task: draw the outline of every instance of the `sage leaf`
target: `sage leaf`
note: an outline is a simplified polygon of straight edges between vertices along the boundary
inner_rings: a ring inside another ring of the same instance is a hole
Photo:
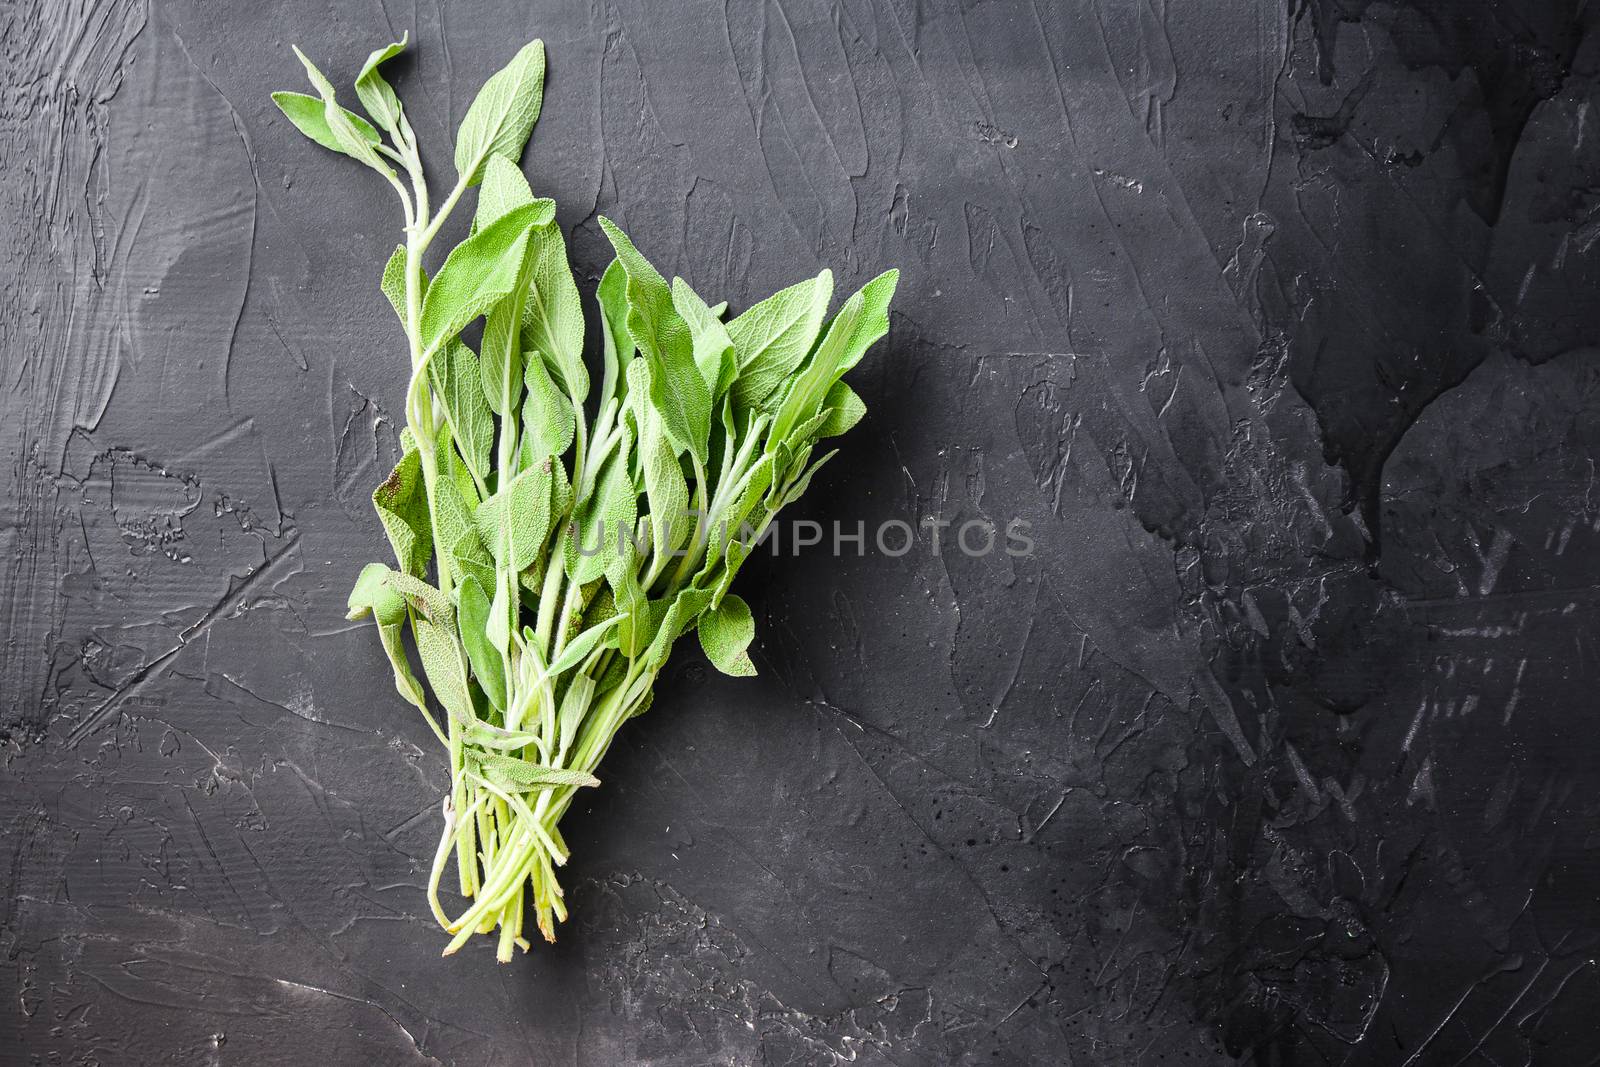
[[[438,588],[412,575],[392,571],[383,578],[387,584],[405,598],[415,612],[424,620],[453,628],[455,619],[455,609],[449,598]]]
[[[648,644],[652,631],[650,627],[651,615],[646,594],[637,577],[638,563],[637,551],[631,536],[621,539],[619,550],[608,565],[606,575],[621,622],[616,631],[619,651],[630,659],[635,658]]]
[[[406,616],[406,602],[403,596],[386,582],[392,569],[381,563],[370,563],[363,568],[347,600],[347,619],[356,620],[372,614],[380,625],[400,623]]]
[[[436,538],[453,572],[476,580],[486,589],[496,586],[494,561],[479,535],[466,499],[456,486],[447,484],[441,486],[436,498],[437,521]]]
[[[639,427],[640,460],[649,507],[653,554],[656,560],[664,560],[687,538],[690,500],[689,488],[675,449],[668,441],[664,429],[664,421],[653,406],[640,400],[651,391],[652,370],[644,360],[636,359],[630,364],[628,375],[630,393],[638,402],[635,409]]]
[[[336,149],[394,180],[394,172],[379,156],[376,151],[377,133],[369,140],[365,131],[355,125],[354,116],[339,105],[332,84],[298,48],[293,48],[323,102],[324,123],[336,145]],[[363,124],[369,131],[371,125]]]
[[[541,111],[545,62],[543,42],[536,39],[523,47],[504,68],[489,77],[467,111],[457,133],[454,161],[459,180],[469,186],[481,180],[484,162],[493,153],[514,161],[518,160]]]
[[[809,466],[785,488],[781,500],[773,504],[774,510],[793,502],[806,492],[815,473],[837,453],[836,449],[828,452]]]
[[[484,482],[489,476],[494,433],[493,417],[485,396],[486,390],[478,358],[466,344],[453,338],[429,364],[430,375],[461,456],[478,482]]]
[[[578,731],[592,704],[596,688],[596,679],[584,674],[580,674],[573,677],[562,697],[557,716],[559,739],[558,753],[563,756],[569,750]]]
[[[792,428],[808,419],[822,407],[832,385],[857,364],[867,349],[888,331],[888,308],[897,284],[898,270],[890,270],[878,276],[849,298],[832,321],[816,351],[802,372],[789,387],[771,430],[772,438],[782,439],[788,436]]]
[[[530,257],[525,246],[523,259],[516,278],[509,292],[489,310],[485,322],[482,345],[483,361],[483,393],[491,409],[503,418],[516,413],[522,386],[523,371],[520,332],[523,305],[527,297],[531,276]]]
[[[795,284],[761,301],[730,321],[726,328],[734,346],[738,364],[738,375],[733,384],[734,395],[742,406],[767,410],[769,400],[803,362],[816,340],[832,292],[832,273],[825,269],[817,277]]]
[[[321,98],[295,92],[280,91],[272,94],[271,98],[281,111],[300,132],[326,149],[355,158],[344,146],[328,125],[325,110],[325,103]],[[380,143],[381,135],[372,125],[355,113],[342,109],[346,119],[362,140],[374,147]]]
[[[605,461],[597,478],[594,492],[580,504],[564,540],[564,563],[569,580],[584,586],[608,573],[618,554],[618,542],[627,538],[637,522],[637,492],[629,468],[632,452],[632,431],[624,427],[622,446]]]
[[[709,605],[713,596],[712,590],[691,586],[681,590],[671,601],[652,639],[651,644],[644,657],[645,662],[653,668],[658,668],[665,663],[673,642],[688,629]]]
[[[379,287],[404,326],[408,317],[405,273],[407,256],[405,245],[398,245],[385,265]]]
[[[570,398],[558,388],[545,363],[536,350],[527,354],[523,377],[526,391],[521,414],[525,451],[524,466],[529,466],[547,456],[558,456],[564,453],[574,440],[577,418]]]
[[[458,588],[458,604],[457,617],[459,634],[474,676],[494,707],[504,712],[507,705],[506,677],[501,653],[489,642],[488,635],[491,623],[491,600],[477,579],[467,577]]]
[[[824,406],[829,416],[816,431],[816,438],[821,438],[842,435],[857,424],[866,414],[866,405],[847,383],[841,380],[831,386],[824,400]]]
[[[666,282],[614,223],[602,216],[599,221],[611,242],[627,279],[627,325],[632,340],[652,368],[650,400],[661,416],[665,431],[678,451],[689,450],[703,462],[706,458],[710,424],[711,394],[694,361],[693,341],[688,327],[674,307]]]
[[[557,678],[563,673],[579,664],[596,649],[611,630],[626,620],[625,615],[615,615],[605,621],[587,629],[572,639],[546,669],[546,677]]]
[[[504,155],[491,154],[486,161],[473,222],[474,232],[496,221],[514,209],[533,203],[535,199],[529,182],[517,163]]]
[[[378,70],[379,65],[398,55],[405,49],[408,38],[408,32],[401,39],[371,53],[363,66],[354,83],[356,93],[366,111],[379,126],[392,132],[399,132],[403,113],[399,99],[392,88]]]
[[[420,577],[425,573],[432,551],[432,530],[419,454],[414,443],[409,441],[400,461],[373,493],[373,503],[395,553],[400,569],[406,574]]]
[[[722,573],[713,589],[711,607],[716,608],[729,594],[729,588],[741,565],[748,557],[752,549],[743,542],[735,539],[727,544],[722,561]]]
[[[531,229],[552,217],[550,201],[535,202],[510,212],[454,247],[428,286],[421,312],[420,334],[424,352],[432,352],[513,291],[521,275]]]
[[[465,725],[476,721],[470,693],[469,666],[463,649],[451,625],[420,618],[415,621],[414,630],[419,655],[430,687],[442,706],[451,717]]]
[[[347,618],[356,619],[372,614],[377,625],[381,644],[390,663],[397,693],[426,714],[427,708],[425,692],[413,672],[403,643],[403,625],[407,617],[406,599],[387,582],[393,571],[383,564],[373,563],[365,567],[349,597]]]
[[[726,327],[698,295],[680,278],[674,278],[671,293],[674,307],[687,325],[692,336],[694,361],[710,392],[713,404],[723,396],[731,385],[738,371],[733,345]]]
[[[633,358],[635,347],[627,326],[627,277],[619,260],[613,260],[603,274],[597,290],[597,302],[599,306],[602,329],[603,353],[603,379],[600,397],[602,405],[616,395],[624,383],[621,379],[622,368]]]
[[[717,529],[712,532],[713,538],[720,538],[722,545],[740,537],[745,527],[754,524],[756,506],[765,498],[771,486],[777,469],[775,456],[766,455],[746,473],[743,479],[736,486],[737,494],[723,515]]]
[[[554,461],[547,458],[545,462],[522,472],[480,504],[473,517],[480,537],[500,566],[515,571],[522,571],[534,563],[551,528],[552,516],[552,472]]]
[[[730,676],[754,676],[757,672],[748,652],[755,630],[753,616],[746,602],[736,595],[730,594],[723,597],[718,605],[701,617],[698,627],[700,643],[707,657],[718,670]]]
[[[428,711],[425,690],[413,671],[403,643],[403,626],[399,623],[386,623],[379,621],[378,626],[381,644],[390,663],[397,693],[427,715]],[[429,725],[433,726],[433,719],[429,716]]]
[[[580,298],[567,261],[565,245],[559,226],[554,221],[537,226],[529,241],[532,261],[532,291],[525,305],[522,334],[524,346],[537,349],[546,357],[570,397],[579,404],[584,400],[589,390],[588,372],[583,361],[584,320]]]
[[[469,751],[468,758],[480,768],[485,778],[509,792],[520,792],[565,786],[592,787],[600,785],[600,781],[587,772],[573,769],[551,767],[495,753]]]
[[[497,583],[485,631],[489,643],[502,654],[507,653],[511,645],[511,636],[516,608],[513,602],[514,595],[509,582]]]

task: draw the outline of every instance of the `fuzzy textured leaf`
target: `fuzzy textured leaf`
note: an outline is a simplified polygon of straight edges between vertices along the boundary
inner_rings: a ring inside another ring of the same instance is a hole
[[[420,332],[424,350],[432,352],[513,291],[521,274],[531,229],[550,219],[550,201],[535,202],[507,213],[454,248],[431,281],[423,301]]]
[[[507,705],[506,677],[500,652],[492,645],[488,637],[492,606],[489,596],[477,580],[468,576],[458,588],[458,631],[474,676],[492,704],[503,711]]]
[[[432,531],[419,453],[414,444],[410,442],[397,465],[373,493],[373,503],[387,534],[401,570],[407,574],[419,577],[425,573],[432,551]]]
[[[533,564],[550,530],[552,519],[553,459],[523,471],[479,506],[473,518],[480,537],[500,566],[519,572]]]
[[[325,111],[325,103],[321,98],[295,92],[281,91],[272,94],[271,98],[281,111],[300,132],[326,149],[357,158],[347,151],[328,124]],[[372,146],[377,146],[381,137],[380,132],[359,115],[341,108],[346,119],[363,140]]]
[[[848,384],[841,380],[834,383],[828,392],[824,401],[824,409],[828,411],[828,417],[816,431],[816,438],[821,438],[842,435],[856,425],[866,415],[866,405]]]
[[[588,373],[583,360],[584,320],[580,297],[568,264],[565,245],[559,226],[552,221],[537,227],[530,238],[531,290],[525,305],[522,326],[523,345],[544,354],[569,395],[581,404],[589,389]]]
[[[323,102],[324,124],[336,145],[336,149],[392,179],[395,174],[376,152],[376,139],[368,140],[366,131],[356,126],[353,115],[337,103],[334,86],[298,48],[293,48]]]
[[[674,278],[671,293],[674,307],[687,325],[692,336],[694,361],[710,392],[713,404],[720,399],[734,381],[738,368],[732,342],[726,327],[698,295],[680,278]]]
[[[363,66],[355,81],[355,90],[364,108],[377,124],[387,130],[394,131],[399,129],[403,114],[400,102],[393,89],[378,70],[380,65],[404,51],[409,37],[407,32],[400,40],[372,52]]]
[[[727,331],[735,349],[739,373],[733,384],[734,396],[742,406],[763,409],[805,359],[816,340],[832,292],[832,273],[825,269],[818,276],[783,289],[753,306],[727,324]]]
[[[898,270],[890,270],[878,276],[849,298],[834,318],[811,360],[788,389],[772,428],[772,438],[780,439],[820,410],[833,384],[858,363],[868,348],[888,331],[888,308],[897,284]]]
[[[456,444],[469,468],[480,482],[488,477],[494,433],[493,417],[485,397],[485,390],[478,358],[466,344],[453,339],[430,363],[429,371],[437,395],[441,402]]]
[[[406,616],[406,600],[386,580],[393,570],[382,563],[370,563],[363,568],[347,600],[347,619],[356,620],[372,614],[380,625],[400,623]]]
[[[457,134],[455,153],[455,164],[459,179],[471,186],[481,180],[484,163],[492,153],[515,161],[520,158],[541,110],[545,64],[543,42],[536,39],[523,47],[507,65],[487,80],[465,115]]]
[[[517,163],[503,155],[491,154],[485,164],[473,224],[475,230],[485,227],[517,208],[532,204],[535,200],[530,184]]]
[[[718,605],[701,617],[698,628],[700,643],[707,657],[718,670],[731,676],[753,676],[757,673],[747,649],[754,638],[755,627],[752,614],[746,602],[736,595],[728,594],[722,598]]]
[[[573,442],[576,428],[576,416],[570,398],[558,387],[537,351],[528,353],[524,370],[524,383],[526,391],[521,414],[525,454],[524,465],[530,465],[547,456],[558,456],[564,453]]]
[[[621,447],[606,460],[597,478],[594,491],[581,505],[563,542],[565,557],[564,562],[569,580],[581,585],[594,581],[608,572],[618,552],[618,542],[634,529],[637,518],[637,491],[628,468],[632,451],[632,433],[625,427]]]
[[[711,414],[711,394],[694,361],[693,340],[688,327],[674,307],[666,282],[614,223],[602,216],[599,221],[611,242],[627,279],[627,325],[632,340],[652,368],[650,400],[660,413],[666,434],[678,451],[689,450],[702,461],[706,460]]]
[[[572,769],[551,767],[491,752],[470,752],[469,758],[480,767],[486,778],[501,788],[518,792],[565,786],[594,787],[600,784],[599,780],[587,772]]]
[[[603,354],[603,380],[600,398],[602,404],[617,394],[626,384],[622,379],[623,369],[634,356],[635,347],[627,326],[627,276],[619,260],[613,260],[604,273],[597,289],[597,296],[602,328]]]

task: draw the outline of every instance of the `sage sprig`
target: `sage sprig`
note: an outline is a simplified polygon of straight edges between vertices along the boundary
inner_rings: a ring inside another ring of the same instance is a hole
[[[817,442],[846,432],[866,410],[842,377],[886,331],[897,271],[870,281],[827,319],[833,281],[829,270],[771,296],[729,320],[678,277],[669,284],[613,221],[598,220],[617,255],[597,285],[599,387],[585,363],[584,314],[551,200],[535,197],[518,163],[543,104],[544,50],[536,39],[486,82],[457,130],[454,186],[434,207],[415,134],[381,67],[405,49],[405,38],[371,53],[353,86],[366,117],[342,108],[328,79],[296,48],[317,95],[278,92],[273,98],[288,119],[313,141],[375,170],[394,190],[403,208],[404,236],[382,271],[381,286],[403,326],[410,362],[401,459],[372,497],[396,560],[364,567],[349,598],[349,618],[373,617],[400,695],[418,708],[448,753],[452,780],[427,900],[455,951],[475,933],[497,933],[501,961],[521,945],[528,903],[546,940],[567,913],[556,871],[569,857],[558,824],[579,789],[599,785],[594,773],[621,724],[650,706],[653,684],[677,638],[694,629],[710,662],[730,675],[752,675],[753,615],[729,584],[780,510],[800,495],[832,452],[816,456]],[[466,191],[479,188],[469,234],[429,273],[424,259]],[[452,856],[457,890],[469,903],[452,917],[439,896]],[[484,325],[476,352],[462,332],[480,318]],[[428,686],[413,671],[412,647]]]

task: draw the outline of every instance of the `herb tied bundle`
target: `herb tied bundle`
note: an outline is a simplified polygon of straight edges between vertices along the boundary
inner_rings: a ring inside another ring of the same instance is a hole
[[[729,584],[778,511],[799,496],[833,451],[813,460],[816,443],[853,427],[866,406],[841,378],[886,331],[895,270],[870,281],[824,323],[832,288],[830,271],[785,289],[729,320],[676,277],[669,285],[612,221],[599,220],[617,255],[597,286],[603,372],[596,392],[584,361],[584,317],[551,200],[535,198],[517,162],[539,114],[543,95],[544,47],[535,39],[487,81],[461,122],[455,146],[456,184],[434,210],[413,129],[379,66],[405,49],[405,39],[371,53],[354,84],[367,119],[341,107],[327,78],[296,49],[318,96],[277,92],[272,98],[295,126],[318,144],[360,161],[391,184],[404,208],[405,238],[383,270],[381,285],[403,324],[411,365],[401,461],[372,496],[398,565],[368,564],[349,597],[350,618],[374,617],[401,696],[419,708],[448,753],[453,778],[427,896],[453,953],[475,933],[498,932],[498,958],[530,945],[521,932],[529,898],[545,939],[567,914],[556,872],[569,856],[558,825],[578,789],[599,784],[593,773],[622,723],[649,707],[653,683],[677,638],[693,628],[711,662],[730,675],[751,675],[752,614]],[[428,276],[423,257],[467,190],[480,186],[470,233]],[[458,889],[471,903],[452,919],[441,906],[438,889],[453,852]],[[445,726],[431,714],[402,637],[407,626]],[[482,317],[481,347],[475,353],[461,333]]]

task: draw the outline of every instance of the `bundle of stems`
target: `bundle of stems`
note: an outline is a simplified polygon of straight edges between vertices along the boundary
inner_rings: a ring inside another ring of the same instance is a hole
[[[580,789],[597,786],[596,769],[622,724],[649,707],[655,680],[678,637],[694,629],[711,663],[730,675],[750,675],[754,619],[729,584],[780,509],[797,498],[832,452],[813,458],[817,441],[849,430],[866,410],[842,377],[886,331],[896,271],[874,278],[829,317],[831,272],[792,285],[725,322],[726,304],[709,305],[679,278],[668,284],[613,222],[599,220],[617,255],[597,285],[599,388],[585,363],[583,309],[551,201],[535,197],[517,162],[537,120],[543,95],[544,47],[534,40],[486,82],[458,128],[452,189],[434,208],[415,135],[380,66],[404,50],[404,39],[372,53],[354,83],[366,117],[340,107],[330,81],[297,50],[317,94],[274,93],[281,111],[308,137],[377,171],[396,192],[404,214],[404,238],[384,268],[381,284],[403,326],[410,362],[401,460],[372,497],[397,561],[363,568],[348,602],[350,618],[374,618],[400,694],[419,709],[448,753],[451,781],[426,897],[454,952],[475,934],[497,934],[500,960],[529,945],[522,926],[529,907],[548,941],[567,912],[557,872],[569,855],[558,824]],[[429,275],[426,254],[469,189],[479,188],[469,233]],[[450,867],[465,906],[452,915],[440,897]],[[462,333],[482,319],[476,351]]]

